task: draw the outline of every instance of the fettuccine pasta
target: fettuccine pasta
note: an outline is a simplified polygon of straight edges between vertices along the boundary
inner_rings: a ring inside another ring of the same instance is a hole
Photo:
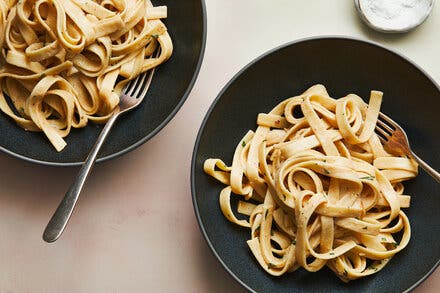
[[[283,101],[268,113],[258,114],[256,131],[249,131],[236,146],[231,167],[219,159],[207,159],[204,164],[204,171],[227,186],[219,193],[220,208],[225,217],[233,223],[250,229],[250,239],[247,244],[258,262],[265,271],[274,276],[294,271],[301,267],[313,273],[327,266],[344,282],[373,274],[381,270],[395,254],[405,248],[409,241],[411,232],[408,218],[401,209],[410,206],[410,196],[405,194],[402,181],[416,177],[419,168],[413,160],[405,157],[395,157],[386,151],[374,131],[382,100],[382,92],[372,90],[368,106],[358,95],[351,94],[339,99],[332,99],[323,85],[315,85],[302,94]],[[230,202],[233,194],[242,198],[237,207],[240,217],[234,212]]]
[[[0,7],[0,99],[0,109],[20,126],[28,131],[43,131],[58,152],[66,146],[64,139],[72,128],[82,128],[90,121],[103,124],[118,108],[119,96],[126,83],[142,73],[161,64],[171,56],[173,48],[172,41],[161,19],[167,17],[167,10],[165,6],[154,7],[149,0],[0,0]],[[160,49],[158,56],[152,54]]]

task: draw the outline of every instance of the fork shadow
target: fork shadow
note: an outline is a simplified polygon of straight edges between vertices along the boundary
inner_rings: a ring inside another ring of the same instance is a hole
[[[25,213],[36,216],[45,211],[48,206],[57,198],[71,179],[77,168],[62,168],[37,165],[29,162],[18,160],[5,154],[0,154],[0,185],[3,191],[0,195],[0,204],[4,206],[13,206]]]
[[[79,171],[79,167],[56,167],[39,165],[14,158],[6,154],[0,153],[0,185],[2,192],[0,192],[0,206],[3,212],[13,212],[13,217],[20,217],[25,223],[32,223],[32,225],[23,225],[24,233],[42,233],[44,228],[47,223]],[[107,162],[98,163],[95,167],[85,187],[83,192],[90,193],[94,193],[93,196],[87,196],[81,197],[76,206],[84,205],[89,206],[91,201],[101,201],[103,196],[113,196],[108,194],[92,192],[106,182],[110,182],[119,176],[118,169],[130,165],[130,161],[135,160],[135,156],[128,155],[112,160],[111,163]],[[33,239],[39,239],[41,235],[32,235]],[[41,227],[40,231],[35,227]],[[75,212],[81,210],[77,208]]]

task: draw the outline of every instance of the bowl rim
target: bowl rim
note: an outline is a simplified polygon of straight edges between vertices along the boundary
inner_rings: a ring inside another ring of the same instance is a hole
[[[177,104],[165,119],[154,129],[150,133],[131,145],[119,151],[103,157],[98,157],[96,163],[107,161],[121,156],[139,147],[155,136],[157,134],[171,121],[183,105],[191,92],[198,77],[203,61],[206,47],[207,33],[207,13],[205,0],[199,0],[202,8],[202,40],[199,57],[198,58],[196,67],[191,79],[186,90]],[[40,165],[60,167],[70,167],[83,165],[84,161],[68,162],[61,162],[41,160],[28,157],[10,150],[0,145],[0,151],[14,158],[17,158],[21,160]]]
[[[224,268],[233,278],[237,282],[247,290],[251,292],[257,292],[243,281],[228,267],[214,247],[209,237],[203,224],[199,209],[197,203],[195,186],[196,158],[199,150],[200,140],[207,122],[213,111],[221,98],[229,87],[244,73],[252,66],[273,53],[288,47],[298,44],[306,42],[322,40],[338,40],[353,41],[380,48],[396,56],[408,64],[413,66],[429,80],[437,89],[440,93],[440,86],[425,70],[403,54],[388,48],[383,45],[373,41],[345,35],[318,35],[316,36],[300,38],[277,46],[265,52],[252,60],[235,74],[222,88],[210,106],[203,119],[199,128],[193,150],[191,165],[191,174],[190,179],[193,207],[199,228],[211,251]],[[438,259],[434,266],[419,280],[403,291],[405,293],[412,291],[430,276],[440,264],[440,259]]]

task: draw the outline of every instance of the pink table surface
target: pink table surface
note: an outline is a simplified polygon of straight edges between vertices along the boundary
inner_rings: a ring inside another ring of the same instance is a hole
[[[435,80],[440,81],[440,9],[437,5],[429,19],[417,30],[405,35],[383,35],[366,28],[358,19],[351,1],[316,1],[208,0],[208,39],[204,63],[194,88],[186,103],[172,121],[154,138],[136,150],[120,158],[97,165],[83,192],[72,218],[62,238],[54,244],[44,243],[41,238],[42,231],[76,173],[78,168],[59,168],[34,165],[0,154],[0,292],[143,292],[147,291],[170,292],[237,292],[244,291],[223,269],[211,253],[200,233],[192,207],[190,188],[190,162],[197,130],[209,106],[219,91],[238,70],[263,52],[288,41],[307,36],[327,34],[337,34],[354,36],[379,42],[406,55],[425,69]],[[440,292],[440,270],[437,269],[422,285],[415,289],[415,293]]]

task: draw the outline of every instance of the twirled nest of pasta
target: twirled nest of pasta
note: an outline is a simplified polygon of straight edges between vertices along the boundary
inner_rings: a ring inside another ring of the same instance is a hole
[[[167,29],[160,19],[167,17],[167,10],[165,6],[154,7],[149,0],[1,0],[0,5],[0,109],[17,122],[19,126],[30,131],[43,131],[58,152],[67,146],[63,138],[68,135],[72,127],[77,128],[84,127],[89,121],[104,123],[117,108],[120,93],[129,80],[167,60],[172,55],[173,45]],[[160,55],[152,57],[153,53],[160,47]]]
[[[283,101],[267,114],[259,114],[257,121],[258,127],[255,132],[249,131],[238,144],[233,157],[232,166],[228,166],[219,159],[207,159],[204,164],[205,172],[228,186],[220,192],[220,207],[226,219],[238,225],[250,228],[251,239],[246,242],[262,268],[272,275],[278,276],[302,267],[313,273],[327,265],[343,282],[373,274],[381,270],[395,254],[405,248],[410,239],[410,225],[407,217],[401,208],[409,207],[411,197],[404,194],[404,188],[401,182],[417,176],[418,165],[410,158],[393,156],[385,150],[374,131],[382,99],[382,92],[372,91],[369,106],[357,95],[351,94],[339,99],[332,99],[323,85],[315,85],[302,94]],[[230,201],[232,193],[243,198],[238,205],[238,211],[249,219],[238,219],[232,210]]]

